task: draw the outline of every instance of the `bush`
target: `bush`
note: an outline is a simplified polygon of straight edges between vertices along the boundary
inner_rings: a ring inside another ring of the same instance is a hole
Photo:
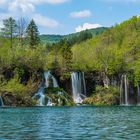
[[[26,87],[22,84],[19,83],[18,79],[14,78],[12,79],[11,80],[7,82],[7,84],[3,86],[2,90],[4,90],[8,92],[10,92],[14,94],[20,94],[25,91],[23,90],[26,90]]]
[[[116,87],[110,86],[109,88],[101,87],[103,86],[98,86],[97,85],[96,90],[92,96],[87,98],[82,102],[86,104],[97,105],[118,105],[119,103],[119,89]]]
[[[35,84],[32,80],[29,80],[27,84],[25,85],[19,82],[18,78],[16,77],[15,77],[11,79],[7,82],[5,82],[5,84],[1,86],[0,91],[1,94],[4,100],[4,105],[7,106],[32,106],[36,104],[37,103],[32,100],[32,97],[36,91],[38,86],[38,85],[37,81]]]

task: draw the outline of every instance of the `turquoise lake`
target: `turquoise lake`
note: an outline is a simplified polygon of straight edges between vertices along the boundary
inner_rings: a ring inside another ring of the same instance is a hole
[[[135,106],[125,107],[118,107],[120,106],[112,107],[104,107],[82,106],[75,107],[43,107],[21,108],[0,108],[0,140],[140,140],[140,106],[134,107]]]

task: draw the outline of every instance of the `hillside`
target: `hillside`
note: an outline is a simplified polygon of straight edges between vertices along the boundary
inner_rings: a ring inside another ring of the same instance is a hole
[[[44,35],[46,34],[40,35],[41,42],[46,43],[55,43],[60,41],[60,40],[65,38],[70,39],[75,36],[77,36],[82,32],[77,32],[79,33],[74,33],[66,35]],[[96,35],[102,34],[101,33],[103,32],[108,28],[104,27],[100,27],[100,28],[85,30],[88,32],[92,34],[94,38]]]
[[[127,73],[130,77],[130,74],[132,77],[130,78],[131,82],[135,82],[135,84],[139,84],[137,83],[140,82],[140,69],[139,71],[140,65],[140,17],[135,16],[130,19],[122,23],[110,28],[110,29],[106,31],[102,34],[96,37],[84,42],[79,43],[81,44],[76,44],[72,47],[73,57],[73,65],[74,69],[87,71],[91,70],[92,71],[98,71],[103,73],[108,77],[116,75],[120,78],[120,77],[123,73]]]

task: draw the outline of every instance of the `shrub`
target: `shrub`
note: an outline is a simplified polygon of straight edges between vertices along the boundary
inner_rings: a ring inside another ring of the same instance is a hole
[[[105,88],[100,86],[98,86],[97,85],[96,90],[92,96],[87,98],[82,102],[86,104],[97,105],[118,105],[119,103],[119,91],[117,87],[110,86],[109,88]]]

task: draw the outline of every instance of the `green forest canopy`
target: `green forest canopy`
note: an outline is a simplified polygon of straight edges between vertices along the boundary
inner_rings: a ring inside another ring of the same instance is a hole
[[[14,43],[10,49],[10,42],[8,38],[1,37],[0,48],[0,75],[5,79],[4,75],[5,71],[12,71],[16,69],[18,75],[17,77],[21,80],[27,70],[31,73],[36,73],[39,71],[41,71],[54,68],[59,70],[61,74],[62,73],[74,70],[104,72],[108,77],[112,75],[121,75],[124,73],[131,73],[136,84],[140,81],[140,17],[135,16],[130,19],[122,23],[108,29],[101,34],[94,36],[86,41],[77,42],[71,43],[72,40],[64,39],[57,43],[52,44],[52,46],[44,44],[41,44],[34,48],[32,48],[27,44],[21,47],[22,46],[18,43],[18,39],[14,38]],[[13,72],[12,73],[7,80],[15,76]],[[1,82],[4,80],[1,78]]]

